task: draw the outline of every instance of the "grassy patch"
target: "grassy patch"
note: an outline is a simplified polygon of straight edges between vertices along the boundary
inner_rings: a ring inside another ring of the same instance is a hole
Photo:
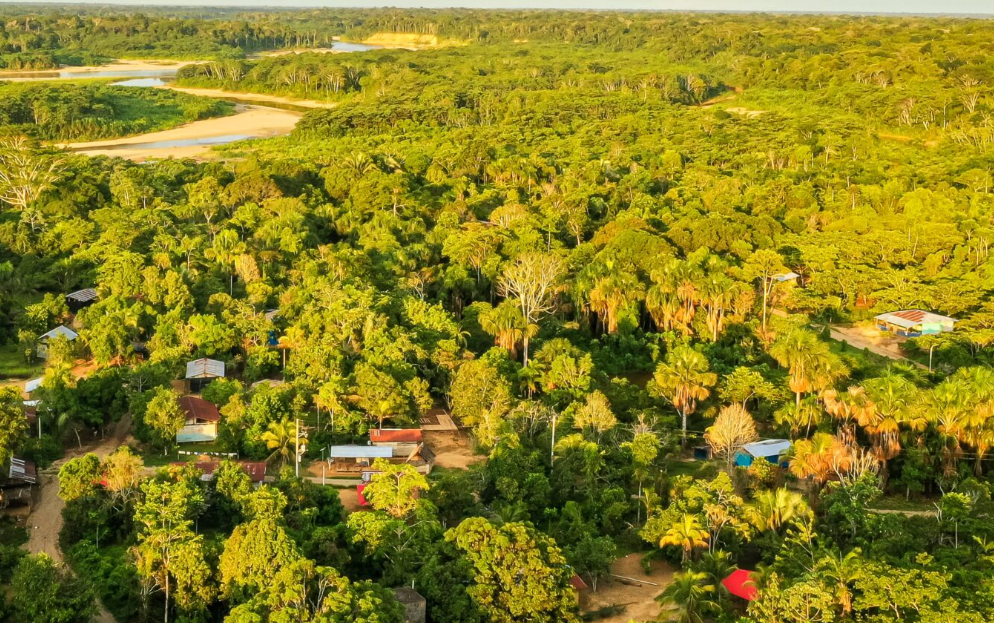
[[[5,546],[19,547],[28,541],[28,531],[24,527],[17,525],[16,521],[10,517],[0,517],[0,545]]]
[[[903,496],[884,496],[870,504],[870,508],[876,510],[917,511],[931,512],[935,510],[933,501],[926,499],[920,499],[916,498],[908,499]]]
[[[20,345],[14,344],[0,345],[0,379],[5,379],[22,378],[26,379],[39,377],[44,369],[44,362],[27,363],[24,358]]]
[[[220,452],[221,448],[215,443],[186,443],[181,445],[178,449],[174,449],[163,455],[162,450],[146,449],[141,449],[140,453],[146,466],[151,467],[162,467],[174,462],[187,462],[197,457],[188,454],[180,455],[178,451],[201,453]]]

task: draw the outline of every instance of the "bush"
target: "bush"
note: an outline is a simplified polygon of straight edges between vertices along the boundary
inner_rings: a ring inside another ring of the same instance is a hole
[[[49,435],[44,435],[40,438],[29,438],[24,443],[21,453],[25,458],[34,462],[39,469],[43,469],[49,466],[56,460],[63,456],[63,449],[58,440]]]

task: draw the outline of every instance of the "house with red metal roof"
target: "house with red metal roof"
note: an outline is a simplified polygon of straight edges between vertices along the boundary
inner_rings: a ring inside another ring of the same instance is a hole
[[[204,442],[212,442],[217,438],[220,414],[216,406],[212,403],[197,396],[183,396],[178,399],[179,407],[184,411],[186,418],[184,427],[177,433],[177,443]]]
[[[953,331],[957,319],[926,311],[912,309],[880,314],[875,317],[878,329],[894,333],[904,337],[915,337]]]
[[[722,585],[728,590],[730,594],[748,601],[752,601],[756,599],[758,595],[758,590],[754,582],[754,572],[742,569],[736,569],[722,581]]]
[[[423,432],[419,429],[404,429],[390,428],[388,429],[371,429],[369,432],[369,438],[372,445],[386,445],[395,446],[399,444],[420,444],[423,440]]]
[[[266,462],[238,461],[234,462],[246,473],[254,484],[259,484],[263,482],[266,474]],[[213,480],[215,472],[221,463],[220,461],[199,461],[192,464],[203,473],[201,479],[206,482]],[[188,464],[184,462],[174,462],[170,465],[183,467]]]

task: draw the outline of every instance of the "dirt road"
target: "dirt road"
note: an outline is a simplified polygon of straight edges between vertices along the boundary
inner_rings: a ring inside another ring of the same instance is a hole
[[[34,554],[45,553],[57,561],[63,560],[59,544],[59,536],[63,523],[62,511],[64,504],[58,494],[59,490],[58,470],[69,459],[91,452],[103,459],[130,439],[131,421],[130,415],[126,415],[119,421],[105,438],[97,443],[69,453],[65,458],[56,462],[41,474],[41,483],[38,499],[26,521],[29,532],[29,539],[23,548]],[[96,623],[117,623],[115,619],[98,600],[98,615],[92,620]]]

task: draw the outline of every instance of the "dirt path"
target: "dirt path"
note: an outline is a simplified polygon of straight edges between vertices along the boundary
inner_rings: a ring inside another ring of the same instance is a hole
[[[597,620],[603,623],[620,623],[656,621],[662,609],[655,599],[672,579],[673,569],[663,562],[658,560],[652,561],[649,574],[645,573],[641,565],[643,554],[634,553],[618,559],[612,564],[611,571],[615,576],[622,576],[627,579],[612,577],[603,578],[599,583],[597,592],[591,592],[585,610],[591,611],[611,606],[624,606],[624,611],[616,615]]]
[[[29,530],[29,541],[22,547],[33,554],[45,553],[60,563],[63,559],[59,545],[59,536],[63,523],[62,511],[64,504],[58,494],[59,490],[58,470],[69,459],[90,452],[95,453],[102,459],[130,440],[131,420],[130,415],[125,415],[103,440],[68,453],[66,457],[57,461],[41,474],[39,496],[25,522]],[[98,615],[92,620],[96,623],[118,623],[98,599]]]

